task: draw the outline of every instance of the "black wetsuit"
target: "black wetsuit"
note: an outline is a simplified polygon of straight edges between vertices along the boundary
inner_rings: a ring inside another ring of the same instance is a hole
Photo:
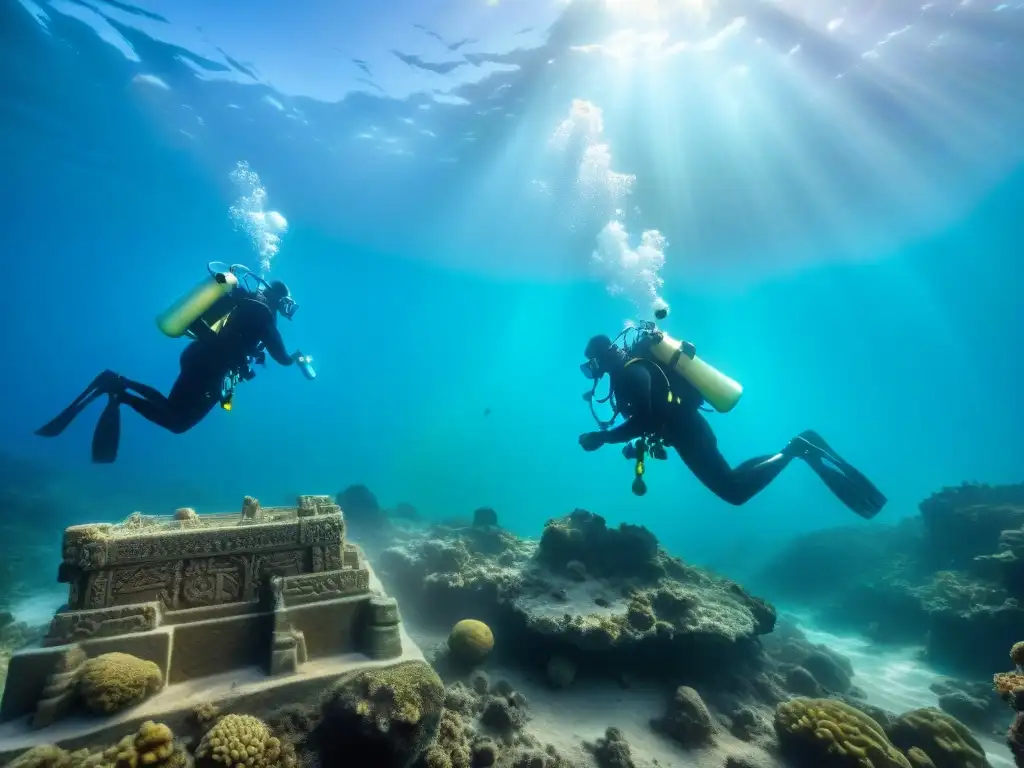
[[[794,456],[782,453],[757,457],[732,468],[718,449],[717,439],[710,425],[699,410],[702,400],[700,394],[683,377],[673,376],[671,390],[682,402],[668,403],[668,382],[654,362],[638,361],[610,372],[612,390],[619,410],[628,420],[604,433],[604,443],[623,443],[644,435],[654,435],[676,450],[689,469],[706,487],[723,500],[734,505],[742,505],[766,487],[790,462]]]
[[[221,399],[226,377],[251,378],[251,361],[263,362],[265,352],[281,365],[290,366],[295,360],[287,353],[276,323],[276,312],[257,298],[225,297],[207,313],[209,317],[223,317],[230,312],[218,333],[204,322],[196,322],[191,329],[196,338],[180,355],[180,372],[167,397],[153,387],[126,378],[110,370],[104,371],[60,414],[34,433],[49,438],[59,436],[91,402],[104,395],[109,399],[93,433],[92,456],[95,463],[110,463],[116,460],[120,438],[120,404],[126,404],[148,420],[176,434],[184,433],[200,422]]]
[[[209,332],[201,334],[180,355],[180,372],[167,397],[154,388],[131,380],[123,379],[125,390],[116,397],[120,402],[126,404],[148,420],[176,434],[184,433],[200,422],[219,402],[225,377],[233,372],[246,369],[250,359],[263,349],[279,364],[287,366],[294,362],[287,352],[273,312],[262,301],[242,298],[237,304],[221,331],[216,334]]]

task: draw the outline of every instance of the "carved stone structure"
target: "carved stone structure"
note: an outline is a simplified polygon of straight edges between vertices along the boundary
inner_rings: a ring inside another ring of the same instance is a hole
[[[370,591],[370,571],[357,548],[346,543],[342,510],[327,496],[302,496],[292,508],[261,508],[256,500],[246,496],[241,514],[163,517],[132,516],[122,523],[73,526],[65,530],[59,580],[70,585],[67,605],[57,612],[40,647],[26,648],[12,656],[0,711],[0,722],[34,714],[37,725],[46,725],[66,710],[66,690],[73,688],[74,666],[89,657],[117,650],[157,663],[168,686],[257,665],[272,675],[298,672],[305,662],[352,653],[373,659],[393,658],[403,654],[395,602]]]
[[[372,597],[370,603],[370,615],[366,631],[365,653],[372,658],[379,659],[386,659],[398,657],[402,652],[402,646],[400,634],[400,620],[397,603],[392,597]]]

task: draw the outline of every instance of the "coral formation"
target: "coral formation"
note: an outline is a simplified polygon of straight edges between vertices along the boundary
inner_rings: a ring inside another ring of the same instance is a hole
[[[1015,712],[1014,719],[1006,734],[1006,742],[1018,768],[1024,768],[1024,678],[1019,661],[1023,644],[1018,641],[1011,647],[1011,659],[1017,668],[1013,671],[995,674],[993,681],[995,690],[1012,708]]]
[[[467,731],[461,718],[457,712],[447,709],[443,709],[435,742],[425,750],[422,761],[426,768],[469,768],[472,758]]]
[[[273,735],[266,723],[258,718],[248,715],[229,714],[218,720],[203,737],[195,753],[197,768],[223,766],[230,768],[291,768],[296,762],[289,745]]]
[[[632,758],[631,750],[621,731],[613,726],[606,729],[605,735],[593,743],[585,742],[584,747],[593,754],[600,768],[635,768],[635,764]]]
[[[602,517],[578,508],[565,518],[548,521],[541,536],[537,557],[540,562],[555,569],[563,568],[570,563],[579,563],[592,575],[601,577],[634,576],[644,579],[655,579],[666,574],[658,558],[659,550],[657,540],[645,527],[622,523],[617,529],[609,529]]]
[[[10,763],[8,768],[140,768],[145,765],[154,768],[186,768],[192,764],[191,757],[181,744],[176,741],[172,732],[166,725],[147,720],[141,725],[136,733],[127,735],[111,747],[92,753],[85,749],[70,752],[53,745],[41,745],[28,750]],[[243,766],[258,765],[262,768],[291,768],[281,763],[248,763],[240,761]],[[230,765],[235,763],[220,763]]]
[[[183,768],[191,763],[187,752],[175,742],[173,733],[166,725],[147,720],[140,727],[136,734],[126,736],[117,744],[101,753],[83,759],[81,765],[85,768],[133,768],[140,766],[159,766],[163,768]],[[72,766],[76,765],[76,761],[72,760]]]
[[[7,768],[71,768],[69,753],[53,745],[39,745],[27,751],[8,764]]]
[[[464,681],[456,680],[445,689],[444,704],[436,737],[431,741],[415,764],[415,768],[486,768],[491,765],[506,768],[574,768],[574,764],[550,745],[543,746],[523,729],[529,718],[526,699],[506,681],[500,680],[491,686],[485,674],[475,670]]]
[[[444,686],[434,670],[425,662],[411,661],[388,667],[357,672],[340,678],[326,695],[322,707],[323,720],[317,728],[318,742],[328,764],[340,764],[347,755],[360,754],[368,765],[404,765],[421,754],[437,735],[444,701]]]
[[[982,732],[990,732],[1003,728],[1006,711],[1005,703],[992,685],[979,681],[975,682],[946,679],[932,684],[930,688],[938,697],[938,704],[940,709],[965,724]]]
[[[888,729],[888,735],[893,744],[905,752],[915,748],[926,754],[936,768],[989,768],[984,750],[964,725],[949,715],[935,708],[922,708],[905,713],[897,718]]]
[[[448,638],[448,646],[455,657],[464,662],[475,663],[484,659],[492,650],[494,646],[494,636],[489,626],[481,621],[470,619],[464,619],[455,624]]]
[[[920,504],[920,516],[894,525],[831,529],[800,537],[775,558],[756,581],[769,595],[815,609],[823,623],[835,627],[848,627],[880,641],[925,645],[928,661],[971,678],[988,676],[1001,669],[1006,648],[1024,634],[1024,484],[1012,486],[965,485],[937,492]]]
[[[82,701],[90,711],[100,714],[111,714],[137,704],[159,690],[163,682],[162,672],[154,662],[141,659],[126,653],[114,652],[101,655],[86,661],[81,669],[78,685]]]
[[[779,705],[776,711],[775,727],[782,749],[800,765],[815,768],[912,768],[909,760],[892,745],[880,725],[859,710],[835,700],[798,698]]]
[[[549,521],[539,542],[522,539],[498,528],[436,528],[383,551],[377,559],[378,572],[391,594],[396,595],[417,623],[428,627],[457,620],[469,613],[488,623],[503,640],[499,651],[543,670],[553,655],[567,657],[578,665],[586,658],[615,677],[632,666],[662,673],[671,670],[696,674],[718,672],[734,663],[756,662],[759,653],[754,639],[772,630],[776,619],[773,607],[745,592],[739,585],[686,564],[662,551],[650,531],[633,525],[610,530],[599,516],[579,510],[563,518]]]

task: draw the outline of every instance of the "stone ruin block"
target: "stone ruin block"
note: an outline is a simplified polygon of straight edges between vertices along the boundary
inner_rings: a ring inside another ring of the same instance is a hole
[[[396,605],[370,592],[370,573],[359,549],[346,543],[343,511],[328,496],[301,496],[294,507],[261,508],[256,500],[246,496],[241,514],[212,514],[184,519],[133,515],[120,524],[75,525],[65,530],[58,580],[69,585],[68,604],[56,613],[41,646],[23,649],[12,657],[0,712],[0,722],[38,712],[38,723],[49,723],[64,710],[64,701],[59,694],[67,676],[67,658],[90,657],[119,650],[157,663],[168,685],[257,665],[273,676],[296,671],[308,660],[353,653],[380,660],[402,654]]]

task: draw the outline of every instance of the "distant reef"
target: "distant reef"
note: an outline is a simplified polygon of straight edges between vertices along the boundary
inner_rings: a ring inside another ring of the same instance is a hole
[[[880,524],[818,531],[793,540],[752,582],[776,601],[810,610],[826,626],[855,630],[880,643],[921,645],[928,661],[943,671],[971,678],[987,678],[1005,668],[1006,650],[1024,636],[1024,484],[1001,486],[966,484],[938,491],[919,505],[920,516],[892,525]]]

